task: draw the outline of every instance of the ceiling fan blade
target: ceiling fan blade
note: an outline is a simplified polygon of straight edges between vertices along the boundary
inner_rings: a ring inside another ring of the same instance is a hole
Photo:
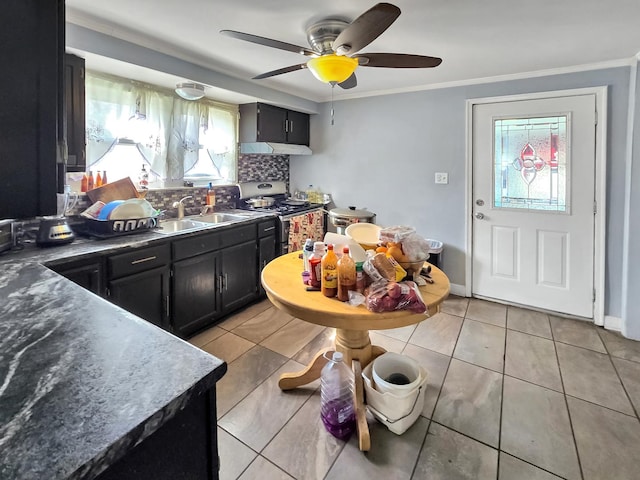
[[[436,67],[442,63],[442,58],[408,54],[382,53],[365,53],[367,54],[356,55],[353,57],[358,59],[360,66],[373,67],[402,68],[431,68]]]
[[[349,89],[353,88],[357,86],[357,79],[355,73],[352,73],[350,77],[349,77],[344,81],[338,84],[341,88],[345,89]]]
[[[220,33],[227,36],[238,39],[261,45],[292,52],[312,57],[318,57],[319,53],[307,48],[268,38],[255,35],[232,30],[221,30]]]
[[[401,12],[399,8],[394,5],[387,3],[379,3],[365,12],[357,18],[338,35],[333,44],[333,50],[339,55],[345,55],[357,52],[368,45],[387,29],[398,17]]]
[[[253,79],[262,79],[279,75],[307,68],[306,63],[290,66],[264,73],[253,77]]]

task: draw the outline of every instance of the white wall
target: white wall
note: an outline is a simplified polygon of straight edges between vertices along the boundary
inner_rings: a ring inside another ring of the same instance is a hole
[[[320,113],[311,118],[311,145],[314,155],[307,157],[291,157],[291,190],[312,184],[332,194],[337,207],[353,206],[366,207],[377,214],[377,223],[384,225],[404,224],[413,225],[422,236],[444,241],[443,268],[453,284],[465,285],[465,226],[464,217],[465,185],[465,103],[466,99],[607,85],[609,100],[608,112],[607,223],[605,314],[621,318],[622,257],[625,195],[626,146],[629,91],[629,66],[609,69],[552,76],[342,101],[335,103],[335,125],[330,125],[329,104],[322,104]],[[449,172],[449,185],[434,185],[434,172]]]

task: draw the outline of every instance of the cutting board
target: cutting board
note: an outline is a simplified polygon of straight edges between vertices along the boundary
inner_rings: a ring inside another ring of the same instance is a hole
[[[138,193],[133,183],[129,177],[128,177],[115,181],[108,184],[88,191],[87,194],[92,203],[99,201],[106,203],[115,200],[126,200],[139,197]]]

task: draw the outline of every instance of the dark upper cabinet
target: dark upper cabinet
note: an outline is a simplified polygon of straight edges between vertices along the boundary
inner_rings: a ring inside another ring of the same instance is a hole
[[[62,129],[61,114],[63,107],[62,90],[65,18],[64,0],[7,0],[2,3],[2,15],[0,19],[0,59],[3,69],[0,79],[0,130],[2,137],[0,144],[0,218],[24,218],[56,213],[56,201],[58,170],[63,180],[64,160],[58,147],[62,142]]]
[[[85,150],[86,152],[85,138],[85,59],[69,54],[65,54],[64,96],[65,102],[65,114],[64,135],[66,139],[67,151],[67,171],[76,172],[82,172],[86,170]]]
[[[266,142],[285,143],[309,146],[310,135],[309,130],[309,115],[262,103],[240,104],[240,142]]]

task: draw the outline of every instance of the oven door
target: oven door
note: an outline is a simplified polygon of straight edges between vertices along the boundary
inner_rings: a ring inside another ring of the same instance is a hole
[[[286,255],[289,251],[289,243],[290,223],[290,219],[282,216],[280,216],[279,219],[280,225],[280,229],[279,244],[277,247],[277,255]]]

